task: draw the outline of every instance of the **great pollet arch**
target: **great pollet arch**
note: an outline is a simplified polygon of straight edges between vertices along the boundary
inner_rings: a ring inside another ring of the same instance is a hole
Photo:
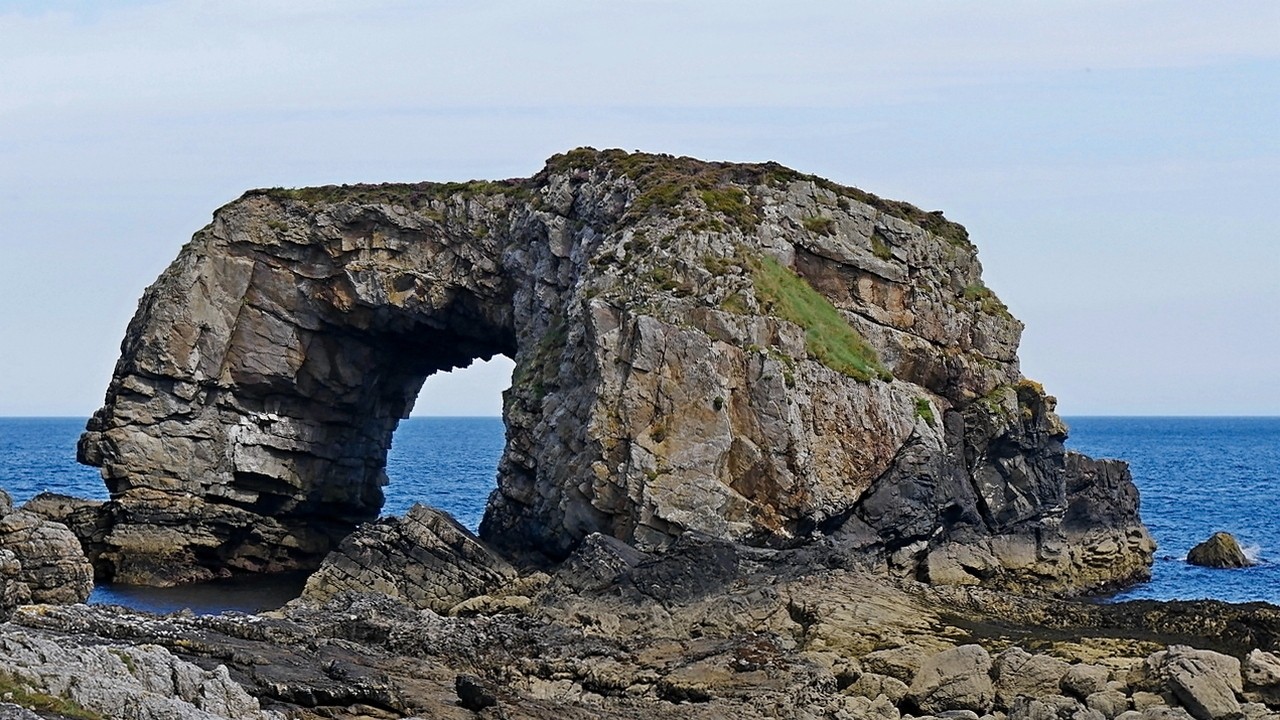
[[[399,419],[407,415],[426,376],[501,354],[517,357],[516,284],[501,268],[514,220],[503,212],[503,195],[487,204],[465,198],[421,203],[416,212],[374,196],[356,204],[271,192],[252,193],[220,210],[145,294],[130,325],[104,407],[96,413],[80,443],[80,460],[100,467],[111,494],[105,539],[93,549],[100,575],[117,581],[156,584],[197,580],[236,571],[269,572],[312,567],[359,523],[376,517],[382,504],[386,453]]]

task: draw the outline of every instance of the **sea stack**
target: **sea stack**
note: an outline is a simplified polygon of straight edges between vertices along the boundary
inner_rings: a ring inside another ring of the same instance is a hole
[[[1187,555],[1186,561],[1191,564],[1211,568],[1241,568],[1253,565],[1245,554],[1234,536],[1225,532],[1216,532],[1208,539],[1192,548]]]
[[[80,461],[100,467],[113,499],[105,505],[99,565],[115,581],[163,584],[248,572],[311,568],[381,507],[387,446],[426,377],[502,353],[517,363],[504,405],[507,442],[479,537],[521,567],[551,567],[598,533],[647,553],[663,551],[687,533],[760,548],[784,550],[823,542],[864,553],[873,567],[939,584],[979,584],[1040,593],[1077,593],[1147,578],[1154,546],[1138,515],[1138,496],[1124,463],[1068,453],[1054,398],[1020,372],[1017,351],[1022,325],[982,280],[976,249],[964,228],[934,213],[772,164],[734,164],[585,147],[554,157],[532,178],[493,182],[395,184],[252,191],[220,209],[145,294],[127,332],[106,399],[79,443]]]

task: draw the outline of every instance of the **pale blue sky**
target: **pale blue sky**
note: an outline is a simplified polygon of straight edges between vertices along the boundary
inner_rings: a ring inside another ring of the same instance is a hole
[[[86,415],[99,404],[136,298],[216,208],[249,187],[527,176],[549,155],[576,146],[619,147],[741,161],[773,160],[945,213],[970,228],[991,285],[1026,324],[1023,370],[1057,395],[1066,414],[1280,414],[1280,211],[1280,3],[1159,0],[808,2],[626,0],[366,2],[265,0],[137,2],[0,2],[0,415]],[[416,413],[496,414],[504,366],[454,384],[430,382]]]

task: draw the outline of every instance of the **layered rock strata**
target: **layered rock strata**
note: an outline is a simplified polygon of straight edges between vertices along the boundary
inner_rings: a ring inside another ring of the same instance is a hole
[[[863,551],[876,563],[943,583],[985,583],[1072,592],[1143,578],[1154,548],[1137,514],[1137,496],[1123,464],[1068,454],[1053,399],[1019,373],[1016,351],[1022,326],[982,282],[975,249],[962,228],[941,216],[770,164],[739,165],[585,149],[554,157],[534,178],[494,183],[388,185],[254,191],[220,209],[144,296],[128,330],[106,400],[80,442],[80,460],[100,467],[111,492],[98,561],[106,575],[125,582],[169,583],[233,572],[311,567],[381,506],[386,448],[426,376],[500,353],[515,358],[516,371],[504,404],[507,442],[480,535],[518,562],[544,565],[565,558],[587,536],[598,532],[647,551],[662,549],[687,530],[763,547],[784,547],[821,537]]]

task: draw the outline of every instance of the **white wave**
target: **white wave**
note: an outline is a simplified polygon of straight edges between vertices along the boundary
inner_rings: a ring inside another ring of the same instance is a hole
[[[1262,547],[1256,543],[1242,547],[1242,552],[1251,564],[1258,564],[1261,560]]]

